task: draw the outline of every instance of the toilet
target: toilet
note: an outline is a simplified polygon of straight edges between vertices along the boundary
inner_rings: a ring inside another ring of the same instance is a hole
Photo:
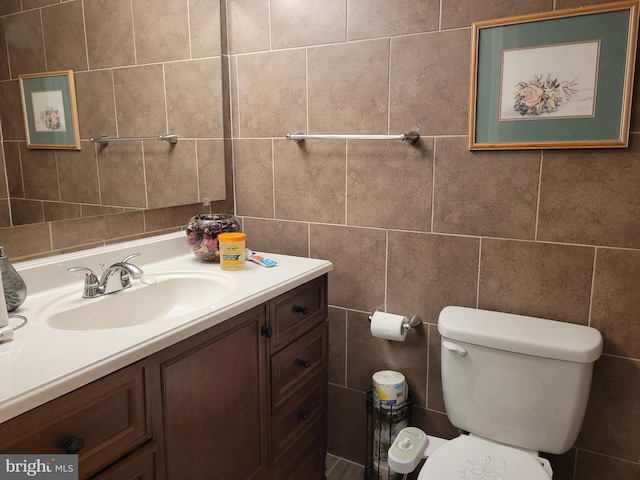
[[[438,319],[438,330],[441,335],[441,362],[442,384],[447,415],[453,425],[465,433],[450,441],[442,441],[440,446],[431,451],[418,476],[418,480],[549,480],[554,475],[548,461],[539,457],[538,452],[562,454],[573,446],[580,430],[588,400],[594,362],[602,353],[602,336],[596,329],[575,324],[449,305],[443,309]]]

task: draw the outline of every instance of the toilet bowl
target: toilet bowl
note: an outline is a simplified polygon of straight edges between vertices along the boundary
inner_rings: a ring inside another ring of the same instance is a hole
[[[419,474],[418,480],[550,480],[553,474],[549,461],[539,457],[538,452],[562,454],[574,445],[586,410],[594,362],[602,353],[602,336],[596,329],[582,325],[464,307],[448,306],[443,309],[438,319],[438,330],[441,336],[441,374],[446,413],[451,423],[461,431],[468,432],[450,441],[427,436],[428,442],[421,440],[424,433],[414,427],[405,434],[401,430],[389,451],[389,464],[394,471],[407,473],[413,470],[423,455],[428,457]]]

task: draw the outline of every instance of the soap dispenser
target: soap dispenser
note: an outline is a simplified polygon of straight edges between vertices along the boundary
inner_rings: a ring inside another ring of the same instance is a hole
[[[4,254],[4,247],[0,246],[0,270],[5,299],[8,312],[10,312],[16,309],[25,301],[27,294],[27,288],[23,279],[9,261],[8,257]]]

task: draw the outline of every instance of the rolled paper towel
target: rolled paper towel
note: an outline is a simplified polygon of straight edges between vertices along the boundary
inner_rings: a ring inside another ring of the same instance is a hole
[[[398,341],[404,341],[407,334],[407,330],[402,328],[402,324],[410,322],[407,318],[403,316],[388,313],[377,310],[372,314],[370,329],[373,336],[379,338]]]
[[[372,377],[374,404],[377,408],[382,407],[386,407],[398,405],[406,401],[408,393],[404,374],[394,371],[386,370],[374,373]]]

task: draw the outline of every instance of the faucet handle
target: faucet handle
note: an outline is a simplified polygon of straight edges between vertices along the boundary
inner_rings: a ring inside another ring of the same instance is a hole
[[[111,266],[111,268],[117,267],[124,268],[129,274],[133,279],[140,279],[143,275],[144,272],[137,266],[129,262],[130,259],[137,257],[141,255],[140,253],[135,253],[125,257],[121,262],[116,263]]]
[[[99,283],[96,275],[91,269],[84,267],[71,267],[66,270],[73,272],[78,272],[82,271],[87,272],[85,278],[84,286],[83,291],[83,298],[91,298],[96,296],[98,292]]]
[[[130,259],[137,257],[141,255],[140,253],[134,253],[127,256],[123,259],[121,263],[128,263]]]

